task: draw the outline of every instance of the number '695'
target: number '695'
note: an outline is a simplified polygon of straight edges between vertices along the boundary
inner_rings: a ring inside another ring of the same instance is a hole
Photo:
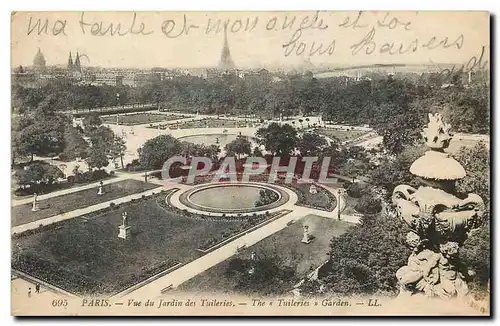
[[[68,303],[67,300],[68,299],[56,299],[52,301],[52,306],[55,307],[66,307]]]

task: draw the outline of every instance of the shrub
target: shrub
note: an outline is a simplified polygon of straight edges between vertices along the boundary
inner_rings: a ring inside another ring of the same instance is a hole
[[[363,195],[359,200],[355,207],[355,210],[361,213],[366,214],[374,214],[379,213],[382,209],[381,200],[370,195]]]
[[[111,208],[113,208],[117,205],[113,202],[111,202],[109,206]]]
[[[355,198],[360,198],[364,195],[366,195],[370,193],[370,189],[368,185],[363,183],[358,182],[356,183],[350,183],[347,187],[346,191],[349,196]]]

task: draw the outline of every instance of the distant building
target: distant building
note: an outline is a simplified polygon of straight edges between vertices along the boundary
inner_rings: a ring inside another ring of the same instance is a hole
[[[70,52],[69,54],[67,66],[68,74],[73,77],[78,78],[82,77],[83,73],[81,64],[80,60],[80,56],[77,50],[76,55],[74,62],[73,63],[72,57],[72,53]]]
[[[235,68],[235,65],[231,57],[230,49],[229,49],[227,37],[227,24],[225,24],[224,29],[224,41],[219,64],[219,68],[224,70],[233,69]]]
[[[33,62],[34,67],[37,68],[45,68],[46,66],[46,61],[44,56],[39,47],[38,50],[38,51],[35,56]]]

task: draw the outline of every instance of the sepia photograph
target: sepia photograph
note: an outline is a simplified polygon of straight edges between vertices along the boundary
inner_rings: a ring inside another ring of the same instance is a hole
[[[20,316],[490,316],[491,245],[490,198],[490,13],[485,11],[17,11],[11,13],[10,106],[10,191],[11,315]]]

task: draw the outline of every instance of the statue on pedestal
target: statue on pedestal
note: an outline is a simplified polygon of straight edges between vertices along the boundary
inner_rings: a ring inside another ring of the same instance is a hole
[[[128,221],[127,212],[123,212],[122,215],[122,225],[119,226],[119,232],[118,237],[127,240],[125,239],[129,239],[131,235],[131,226],[128,225]]]
[[[96,194],[101,195],[105,194],[104,193],[103,186],[103,181],[100,181],[100,184],[98,189],[98,193]]]
[[[301,241],[303,243],[304,243],[308,244],[312,242],[312,237],[309,232],[309,227],[308,225],[304,225],[303,237]]]
[[[127,212],[123,212],[122,215],[122,226],[126,227],[127,225]]]
[[[429,122],[428,127],[424,129],[423,137],[430,150],[412,164],[410,168],[411,173],[421,178],[423,185],[417,189],[407,185],[398,185],[393,192],[392,199],[397,208],[398,215],[411,229],[407,236],[407,243],[413,251],[408,260],[407,265],[400,268],[396,274],[400,284],[400,295],[423,294],[432,297],[448,298],[455,297],[464,297],[468,292],[468,288],[465,278],[467,271],[461,262],[458,256],[459,249],[467,238],[470,231],[480,226],[484,221],[485,206],[481,197],[475,194],[468,194],[466,198],[462,199],[456,196],[455,185],[456,181],[464,177],[466,173],[463,167],[452,157],[444,151],[449,145],[452,136],[450,132],[450,125],[443,122],[440,114],[429,114]]]
[[[38,200],[37,197],[38,197],[37,193],[34,193],[34,195],[32,205],[32,211],[35,212],[39,210],[38,204]]]
[[[317,189],[315,185],[313,184],[312,183],[309,189],[309,193],[312,194],[317,194]]]

